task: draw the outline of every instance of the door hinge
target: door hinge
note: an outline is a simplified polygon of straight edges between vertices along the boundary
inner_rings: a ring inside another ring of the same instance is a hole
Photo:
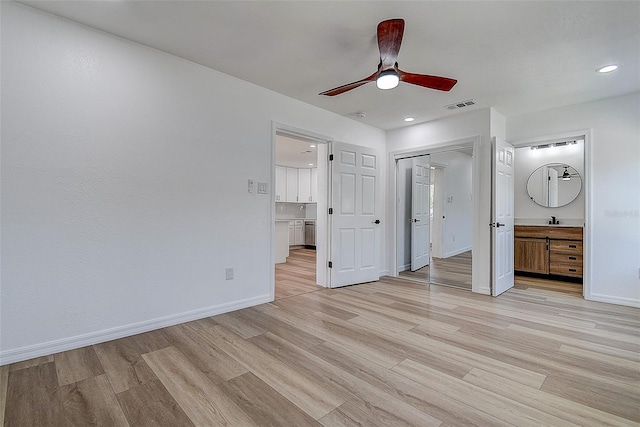
[[[332,268],[332,263],[330,260],[328,263],[328,268]]]
[[[329,161],[333,161],[334,157],[333,153],[332,155],[331,153],[329,156]]]
[[[329,215],[332,215],[333,213],[333,208],[329,208],[328,211]]]

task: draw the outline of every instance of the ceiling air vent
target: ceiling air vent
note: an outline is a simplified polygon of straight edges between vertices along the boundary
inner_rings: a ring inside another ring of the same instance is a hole
[[[477,104],[475,100],[471,99],[472,100],[468,100],[447,105],[444,108],[448,110],[454,110],[466,107],[475,105]]]

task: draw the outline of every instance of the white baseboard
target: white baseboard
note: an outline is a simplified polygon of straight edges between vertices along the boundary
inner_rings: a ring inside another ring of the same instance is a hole
[[[403,272],[411,269],[411,264],[406,264],[398,267],[398,272]]]
[[[237,310],[273,301],[268,294],[261,296],[177,314],[94,332],[14,349],[7,350],[0,352],[0,366],[39,357],[109,341],[187,322]]]
[[[628,298],[623,298],[614,296],[599,294],[591,294],[589,295],[585,295],[585,299],[587,300],[605,303],[628,306],[633,307],[640,308],[640,300]]]
[[[472,250],[472,246],[466,246],[468,247],[461,248],[444,254],[443,258],[447,258],[461,254],[468,251]]]
[[[488,287],[482,287],[472,291],[479,294],[487,295],[491,295],[491,289]]]

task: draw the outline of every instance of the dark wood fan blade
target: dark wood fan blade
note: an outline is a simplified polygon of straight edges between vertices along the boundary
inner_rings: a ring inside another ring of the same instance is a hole
[[[378,46],[379,46],[381,65],[380,69],[385,70],[393,67],[397,61],[398,52],[399,52],[403,36],[404,28],[404,19],[391,19],[379,23],[377,29]]]
[[[319,95],[333,96],[338,95],[350,90],[354,89],[367,83],[375,80],[379,73],[377,70],[375,73],[368,77],[359,81],[354,82],[341,86],[335,88],[321,93]]]
[[[409,73],[404,72],[398,69],[396,69],[399,75],[400,81],[437,90],[446,91],[450,91],[457,82],[457,80],[443,77],[419,74]]]

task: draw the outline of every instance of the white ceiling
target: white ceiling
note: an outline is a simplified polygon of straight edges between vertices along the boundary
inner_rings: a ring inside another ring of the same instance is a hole
[[[291,136],[276,134],[276,165],[285,166],[296,168],[310,168],[317,167],[317,144],[313,142],[295,138]]]
[[[406,116],[416,116],[414,124],[476,108],[493,107],[507,117],[515,115],[640,91],[640,1],[588,1],[495,1],[278,1],[48,1],[21,2],[87,25],[173,54],[294,98],[386,130],[406,126],[402,119]],[[336,97],[318,96],[319,92],[366,77],[375,71],[379,60],[376,38],[376,26],[382,19],[405,18],[405,34],[397,62],[404,71],[456,78],[459,82],[448,94],[403,83],[395,89],[381,92],[371,83]],[[446,110],[443,106],[473,98],[479,105],[453,111]],[[595,69],[610,63],[620,64],[620,70],[607,75],[596,74]],[[366,117],[357,119],[355,112],[366,112]]]

